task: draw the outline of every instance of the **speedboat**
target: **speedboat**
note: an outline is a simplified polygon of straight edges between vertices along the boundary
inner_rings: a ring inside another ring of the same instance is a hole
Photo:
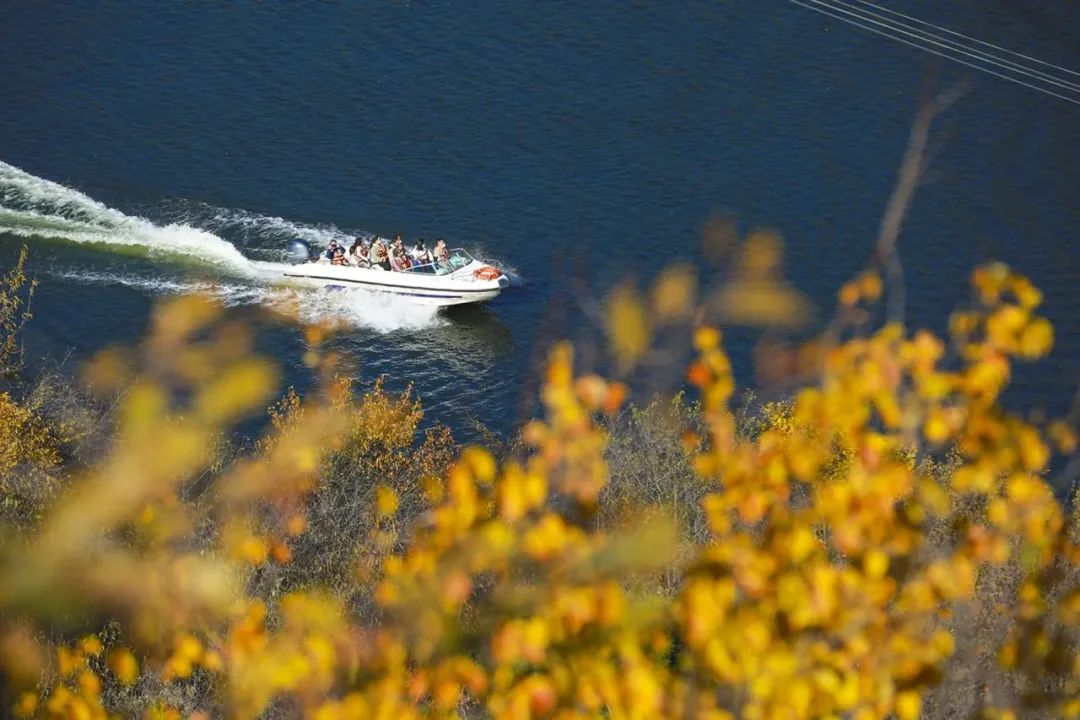
[[[450,250],[447,260],[415,266],[403,271],[387,271],[378,266],[360,267],[349,265],[335,265],[321,259],[312,261],[313,253],[307,243],[297,240],[290,246],[289,255],[294,264],[283,273],[286,277],[306,280],[328,288],[343,289],[357,288],[403,296],[422,304],[447,306],[490,301],[511,284],[509,279],[500,269],[476,259],[462,248]]]

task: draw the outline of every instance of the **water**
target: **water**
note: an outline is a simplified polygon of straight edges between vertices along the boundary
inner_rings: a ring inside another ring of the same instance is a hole
[[[776,226],[787,240],[789,278],[827,312],[835,288],[865,261],[894,177],[922,81],[936,71],[942,84],[970,76],[974,87],[939,124],[933,174],[919,192],[901,240],[912,324],[942,328],[947,311],[967,297],[965,276],[976,262],[996,257],[1014,264],[1048,292],[1046,311],[1058,329],[1057,347],[1047,364],[1020,372],[1012,400],[1062,412],[1080,378],[1080,261],[1077,254],[1080,141],[1080,108],[932,58],[780,0],[737,2],[538,4],[406,2],[221,6],[70,3],[63,6],[7,0],[0,9],[0,255],[8,259],[27,240],[41,287],[27,342],[34,356],[82,358],[106,344],[139,337],[155,297],[199,289],[239,306],[299,302],[308,317],[342,317],[353,327],[335,343],[355,359],[365,380],[385,373],[395,389],[412,382],[430,414],[469,436],[472,419],[507,433],[529,413],[543,346],[556,337],[589,338],[591,301],[625,277],[649,278],[670,259],[695,258],[701,226],[720,207],[737,212],[744,226]],[[489,306],[439,313],[376,297],[309,292],[270,284],[285,239],[298,235],[319,242],[361,231],[439,237],[509,263],[523,282]],[[1069,68],[1080,68],[1080,14],[1074,5],[1021,10],[1006,2],[933,3],[895,0],[889,6]],[[310,384],[297,332],[269,331],[262,344],[283,362],[288,384]],[[748,381],[751,334],[741,333],[732,346],[740,376]]]

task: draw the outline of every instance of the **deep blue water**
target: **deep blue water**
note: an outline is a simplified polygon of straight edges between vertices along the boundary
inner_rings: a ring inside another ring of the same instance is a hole
[[[649,3],[374,2],[370,3],[46,3],[6,0],[0,4],[0,161],[160,225],[177,221],[214,231],[253,257],[267,259],[295,225],[312,233],[363,230],[447,239],[509,262],[525,282],[490,305],[385,332],[361,320],[338,344],[359,361],[364,378],[387,372],[396,388],[413,381],[431,416],[461,428],[468,417],[508,433],[528,410],[542,348],[553,338],[596,335],[586,316],[590,301],[626,277],[649,278],[670,259],[696,258],[702,224],[720,208],[736,213],[744,226],[771,225],[786,238],[788,277],[827,313],[835,288],[865,263],[895,176],[921,87],[932,74],[939,88],[966,77],[973,87],[937,126],[933,172],[917,196],[900,244],[906,273],[909,324],[942,328],[948,312],[967,297],[966,273],[990,257],[1009,261],[1047,291],[1046,311],[1058,329],[1057,347],[1048,363],[1019,373],[1016,402],[1062,412],[1080,378],[1080,175],[1080,107],[953,64],[780,0]],[[31,263],[43,282],[28,345],[36,355],[83,357],[106,343],[138,337],[162,282],[183,281],[193,268],[62,241],[33,238]],[[1080,68],[1080,14],[1075,3],[1044,3],[1034,9],[1003,1],[943,3],[884,0],[891,7],[1068,68]],[[296,332],[270,331],[262,342],[283,361],[288,383],[308,384]],[[741,377],[749,380],[750,333],[735,333],[733,350]],[[0,234],[4,257],[14,253],[22,239]],[[393,311],[371,307],[383,327]]]

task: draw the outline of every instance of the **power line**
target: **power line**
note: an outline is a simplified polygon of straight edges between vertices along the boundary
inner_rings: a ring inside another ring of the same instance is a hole
[[[889,19],[882,15],[875,14],[871,11],[858,8],[842,0],[832,0],[825,2],[818,0],[808,0],[817,5],[823,5],[842,13],[856,16],[874,24],[889,28],[901,34],[916,38],[979,60],[1010,69],[1015,72],[1073,91],[1080,92],[1080,84],[1075,83],[994,55],[967,47],[956,41],[949,40],[913,26],[899,21]],[[836,6],[844,6],[854,9],[858,12],[850,12]],[[915,32],[908,32],[899,28],[907,28]]]
[[[1075,71],[1017,52],[978,39],[916,18],[865,0],[853,0],[861,4],[873,7],[883,12],[897,16],[976,43],[1043,65],[1054,68],[1073,75],[1080,76],[1080,72]]]
[[[1016,77],[1004,74],[940,51],[866,24],[837,13],[856,14],[829,6],[819,0],[811,0],[807,3],[800,0],[788,0],[793,3],[843,22],[850,24],[932,54],[989,74],[1080,106],[1080,100],[1053,91],[1043,87],[1026,82]],[[1001,67],[1001,64],[985,58],[980,58],[984,62]],[[868,20],[868,18],[856,15],[862,20]],[[1006,71],[1015,72],[1004,65]],[[829,10],[824,9],[818,5],[825,5]],[[885,26],[894,29],[890,26]]]
[[[1032,85],[1012,76],[1002,74],[916,42],[905,39],[899,35],[906,35],[924,43],[929,42],[952,52],[957,52],[987,64],[1001,68],[1008,72],[1025,75],[1041,82],[1049,82],[1067,90],[1080,93],[1080,87],[1068,81],[1050,77],[1040,71],[1026,68],[982,52],[975,53],[965,52],[964,46],[955,47],[915,34],[904,31],[887,23],[897,23],[897,21],[880,22],[874,19],[883,17],[861,9],[856,13],[837,6],[844,3],[840,0],[835,0],[835,4],[818,0],[792,0],[792,2],[830,17],[878,34],[964,65],[1076,104],[1080,104],[1077,100],[1069,96],[1065,96],[1042,87]],[[868,23],[885,28],[885,31],[863,24]]]

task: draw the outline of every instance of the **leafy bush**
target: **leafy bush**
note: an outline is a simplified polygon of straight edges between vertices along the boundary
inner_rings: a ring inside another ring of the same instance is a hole
[[[23,350],[19,338],[20,331],[32,317],[30,310],[37,282],[27,276],[25,269],[28,252],[24,245],[11,269],[4,275],[0,277],[0,377],[11,377],[17,375],[23,367]]]
[[[8,526],[0,550],[0,665],[21,716],[102,717],[109,712],[153,717],[210,716],[613,718],[1076,716],[1080,713],[1078,526],[1055,500],[1045,477],[1052,453],[1075,451],[1075,429],[1065,423],[1033,424],[1004,411],[998,401],[1016,359],[1038,359],[1052,344],[1052,329],[1035,312],[1042,298],[1027,280],[996,264],[974,273],[974,306],[952,317],[950,342],[893,324],[865,333],[865,312],[882,293],[881,281],[871,272],[841,290],[842,320],[792,362],[800,382],[788,399],[739,413],[730,405],[736,385],[720,338],[685,268],[663,274],[648,295],[623,286],[608,306],[608,334],[619,372],[630,373],[668,326],[693,322],[693,358],[686,375],[697,401],[662,401],[621,414],[628,387],[595,375],[576,375],[571,345],[552,348],[541,394],[545,414],[522,429],[523,450],[500,461],[482,447],[457,448],[444,428],[417,437],[420,405],[377,386],[357,397],[330,354],[313,353],[324,380],[306,399],[291,392],[272,406],[270,428],[257,444],[223,453],[221,439],[243,417],[272,401],[277,374],[269,360],[252,355],[250,332],[209,301],[188,297],[161,304],[140,348],[103,352],[82,374],[88,390],[117,400],[113,440],[89,468],[66,482],[32,526]],[[717,306],[724,321],[780,323],[776,297],[806,316],[805,304],[775,280],[776,248],[762,236],[748,242],[741,264],[748,296],[725,289]],[[14,439],[36,420],[4,397]],[[46,442],[18,458],[61,459]]]

